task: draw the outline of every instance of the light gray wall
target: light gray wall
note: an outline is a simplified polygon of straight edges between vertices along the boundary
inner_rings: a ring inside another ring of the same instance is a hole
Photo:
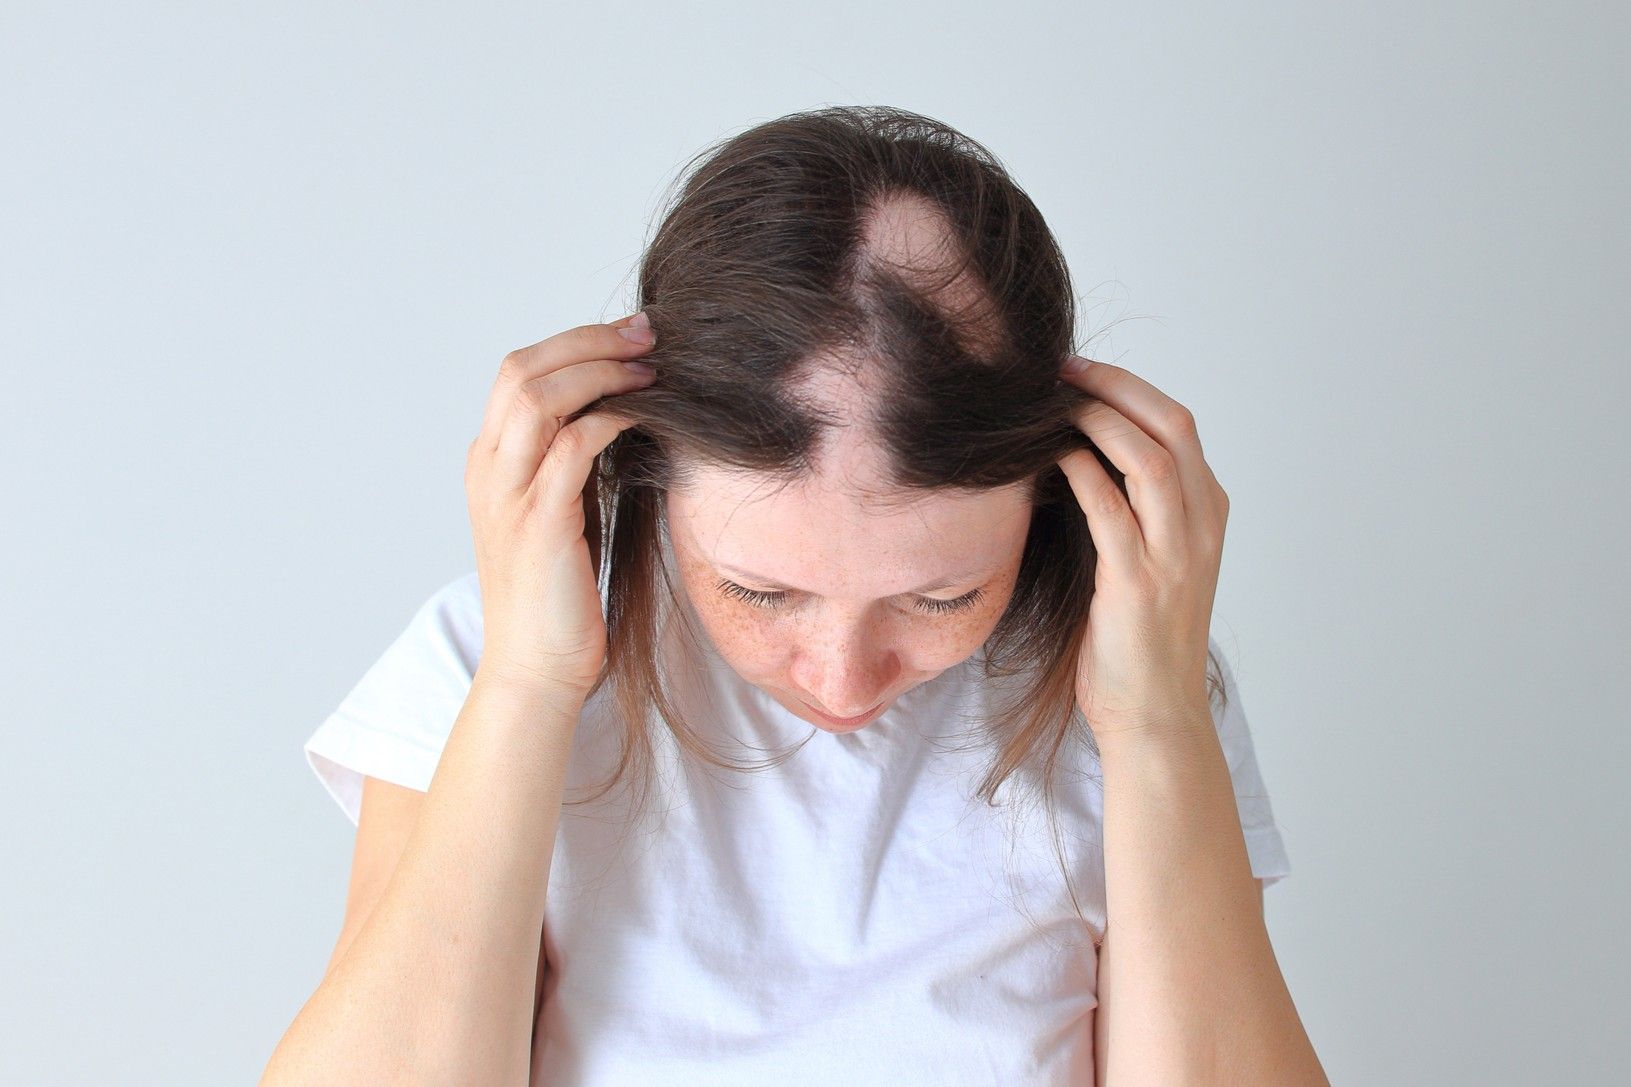
[[[327,4],[8,4],[0,23],[0,301],[4,731],[0,1079],[9,1084],[251,1082],[320,975],[341,917],[352,829],[304,765],[299,746],[434,588],[473,565],[462,493],[463,456],[501,355],[573,324],[619,316],[657,198],[683,160],[712,139],[791,110],[838,101],[896,103],[944,118],[993,147],[1043,208],[1066,249],[1101,350],[1190,406],[1233,507],[1214,629],[1233,657],[1295,873],[1267,896],[1274,945],[1331,1079],[1348,1084],[1604,1083],[1625,1075],[1627,855],[1628,619],[1627,17],[1624,5],[1398,2],[1374,4],[672,5],[413,5],[408,12]]]

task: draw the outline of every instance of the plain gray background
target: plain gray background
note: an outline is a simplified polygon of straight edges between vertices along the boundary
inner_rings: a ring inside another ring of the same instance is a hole
[[[792,110],[850,101],[895,104],[943,118],[996,151],[1045,212],[1067,253],[1097,350],[1190,406],[1233,507],[1213,629],[1232,657],[1294,873],[1267,896],[1277,956],[1331,1080],[1343,1084],[1623,1083],[1627,997],[1628,515],[1626,7],[1616,4],[1411,3],[912,4],[539,6],[8,4],[0,18],[4,520],[3,997],[5,1084],[251,1083],[319,977],[340,925],[353,829],[304,764],[300,746],[436,587],[473,566],[462,462],[502,354],[575,324],[620,317],[657,202],[684,160],[711,141]]]

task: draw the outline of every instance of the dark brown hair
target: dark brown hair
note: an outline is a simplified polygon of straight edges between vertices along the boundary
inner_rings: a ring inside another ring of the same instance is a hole
[[[721,465],[791,482],[809,473],[820,441],[832,426],[858,422],[886,455],[891,494],[1028,485],[1034,512],[1013,597],[985,645],[985,675],[1029,677],[984,729],[997,756],[977,791],[988,804],[1016,768],[1038,761],[1050,814],[1055,761],[1067,739],[1096,746],[1075,705],[1076,664],[1091,597],[1096,553],[1080,508],[1056,460],[1071,448],[1090,448],[1125,495],[1125,478],[1071,420],[1087,393],[1058,377],[1072,346],[1077,307],[1063,255],[1037,207],[987,149],[941,122],[898,108],[847,105],[797,112],[751,128],[700,152],[681,173],[680,189],[639,262],[637,300],[656,332],[656,346],[641,358],[657,370],[653,385],[593,403],[635,421],[600,454],[586,499],[591,551],[607,578],[608,657],[596,690],[609,681],[626,726],[616,770],[585,803],[636,769],[644,801],[654,753],[647,723],[653,705],[683,750],[717,767],[767,769],[798,749],[751,766],[721,755],[683,719],[665,690],[658,654],[659,593],[676,599],[660,554],[664,493],[687,484],[694,464]],[[903,267],[869,243],[881,213],[903,203],[935,214],[949,243],[933,265]],[[812,371],[830,367],[865,372],[877,395],[853,419],[835,419],[802,391]],[[1221,696],[1222,680],[1209,654],[1211,689]]]

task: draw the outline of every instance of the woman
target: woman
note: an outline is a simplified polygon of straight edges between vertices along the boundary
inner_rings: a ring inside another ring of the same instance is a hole
[[[1072,369],[1073,301],[1063,260],[1037,209],[982,147],[931,119],[895,109],[833,108],[794,114],[735,136],[697,161],[642,260],[636,316],[565,331],[506,357],[466,464],[478,569],[443,588],[305,747],[312,765],[359,827],[345,922],[324,979],[274,1052],[263,1082],[657,1083],[1325,1083],[1277,966],[1262,917],[1261,886],[1289,872],[1227,665],[1210,674],[1209,624],[1228,506],[1184,408],[1127,371],[1101,364]],[[1047,835],[1015,800],[1042,797]],[[735,757],[744,747],[775,752],[756,764]]]

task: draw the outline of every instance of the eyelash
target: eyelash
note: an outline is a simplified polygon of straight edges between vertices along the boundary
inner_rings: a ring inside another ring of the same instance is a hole
[[[771,592],[750,589],[727,580],[721,580],[718,585],[719,590],[726,595],[739,599],[751,605],[771,610],[781,607],[789,594],[785,591]],[[917,603],[919,610],[932,614],[945,614],[970,608],[979,602],[983,595],[982,588],[977,588],[962,596],[949,600],[936,600],[928,598],[918,598]]]

